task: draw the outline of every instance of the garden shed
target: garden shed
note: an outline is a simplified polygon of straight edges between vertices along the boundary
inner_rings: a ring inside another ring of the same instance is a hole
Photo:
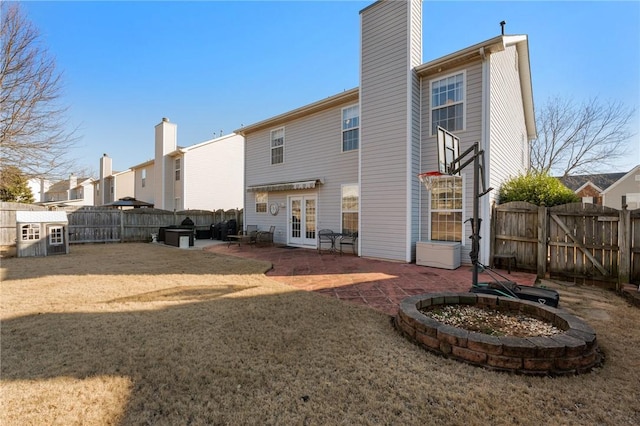
[[[46,256],[57,254],[69,254],[68,229],[68,221],[66,211],[16,211],[16,226],[17,232],[16,245],[17,257]]]

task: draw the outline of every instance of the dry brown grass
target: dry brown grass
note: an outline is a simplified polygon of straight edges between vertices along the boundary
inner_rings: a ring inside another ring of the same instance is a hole
[[[199,251],[186,251],[148,244],[74,246],[69,256],[2,260],[1,297],[1,383],[0,424],[104,425],[109,424],[313,424],[533,424],[640,424],[640,312],[612,293],[591,288],[561,287],[561,304],[593,325],[607,357],[604,367],[586,375],[556,378],[528,377],[492,372],[435,356],[408,342],[393,329],[387,316],[369,309],[292,288],[264,276],[267,264]]]

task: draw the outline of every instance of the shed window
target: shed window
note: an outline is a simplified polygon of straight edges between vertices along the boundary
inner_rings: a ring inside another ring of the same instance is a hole
[[[21,229],[21,238],[23,241],[32,240],[40,240],[40,224],[24,224]]]
[[[59,226],[49,227],[49,244],[52,245],[60,245],[64,244],[64,238],[63,227]]]

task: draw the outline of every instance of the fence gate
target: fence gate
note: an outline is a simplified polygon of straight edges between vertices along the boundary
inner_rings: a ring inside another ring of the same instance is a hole
[[[607,281],[616,282],[618,278],[619,258],[618,236],[619,230],[619,214],[618,210],[591,204],[573,203],[549,208],[549,267],[548,271],[551,277],[574,278],[583,278],[600,281]]]
[[[631,253],[630,266],[630,282],[640,284],[640,209],[631,212],[630,217],[630,226],[631,238],[630,249]]]
[[[509,254],[515,254],[518,268],[536,271],[538,252],[538,206],[525,202],[509,202],[495,207],[492,216],[492,235],[491,256]]]

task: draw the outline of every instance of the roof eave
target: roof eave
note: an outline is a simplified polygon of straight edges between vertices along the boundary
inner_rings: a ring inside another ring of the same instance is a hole
[[[297,118],[303,117],[349,101],[356,101],[359,97],[359,88],[354,88],[341,93],[307,105],[279,115],[233,131],[243,136],[269,127],[274,127]]]

